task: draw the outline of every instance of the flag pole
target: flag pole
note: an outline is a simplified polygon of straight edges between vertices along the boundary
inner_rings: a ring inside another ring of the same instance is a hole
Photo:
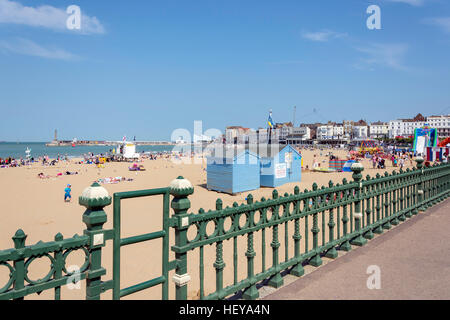
[[[270,109],[269,112],[269,119],[268,123],[269,127],[269,137],[268,144],[271,145],[272,131],[273,124],[272,121],[273,121],[272,118],[272,109]]]

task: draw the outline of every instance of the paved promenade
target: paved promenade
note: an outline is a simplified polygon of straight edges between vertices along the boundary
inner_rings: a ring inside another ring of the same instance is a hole
[[[360,248],[356,247],[348,253],[344,254],[340,252],[340,257],[318,268],[301,278],[264,297],[271,300],[297,300],[318,299],[323,300],[372,299],[450,299],[450,199],[447,200],[409,219],[392,229],[370,240],[365,246]],[[381,289],[368,289],[367,281],[370,276],[367,272],[367,268],[373,264],[380,268]]]

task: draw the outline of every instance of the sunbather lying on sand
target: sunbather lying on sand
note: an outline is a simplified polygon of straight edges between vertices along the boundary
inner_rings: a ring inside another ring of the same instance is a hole
[[[39,173],[38,176],[38,178],[43,179],[47,179],[51,177],[47,175],[46,175],[43,173]]]

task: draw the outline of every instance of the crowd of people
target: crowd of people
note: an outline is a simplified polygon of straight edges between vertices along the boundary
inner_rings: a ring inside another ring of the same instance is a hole
[[[54,166],[58,163],[62,161],[69,161],[68,157],[67,155],[63,156],[58,154],[56,158],[52,159],[47,155],[41,156],[37,158],[32,157],[26,158],[21,157],[17,158],[12,157],[0,158],[0,164],[1,168],[15,167],[19,167],[33,164],[34,163],[39,163],[45,166]]]
[[[386,169],[388,163],[393,167],[397,167],[401,169],[408,165],[410,166],[414,166],[414,157],[418,155],[409,150],[405,149],[401,150],[389,149],[384,152],[376,153],[372,154],[368,153],[362,156],[355,156],[356,152],[349,150],[347,155],[347,159],[352,159],[360,161],[368,161],[373,169]],[[302,150],[318,151],[313,158],[312,169],[320,168],[321,164],[317,157],[327,156],[329,160],[338,160],[338,157],[333,154],[333,150],[342,149],[342,147],[338,145],[302,145],[300,146],[296,146],[297,151],[301,154]],[[305,169],[309,169],[309,165],[306,165]],[[428,165],[425,161],[424,166]],[[444,162],[448,161],[444,158]]]
[[[17,159],[15,159],[11,157],[6,157],[8,158],[0,158],[0,165],[2,168],[9,167],[17,167],[26,165],[28,163],[23,158]]]

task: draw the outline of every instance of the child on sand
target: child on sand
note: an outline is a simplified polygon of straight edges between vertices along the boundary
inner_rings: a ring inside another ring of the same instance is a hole
[[[71,186],[69,183],[65,189],[64,188],[65,193],[64,200],[66,202],[70,202],[71,200]]]

